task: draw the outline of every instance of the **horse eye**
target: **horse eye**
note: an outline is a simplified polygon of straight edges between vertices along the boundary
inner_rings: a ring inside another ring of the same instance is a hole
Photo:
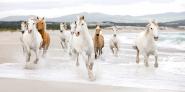
[[[153,29],[152,27],[151,30]]]
[[[84,25],[83,22],[82,25]]]

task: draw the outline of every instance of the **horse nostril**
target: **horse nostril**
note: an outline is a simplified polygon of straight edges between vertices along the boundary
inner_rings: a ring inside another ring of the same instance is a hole
[[[115,37],[116,37],[116,34],[112,35]]]
[[[28,30],[29,33],[33,32],[31,31],[33,30]]]
[[[158,40],[158,37],[154,37],[155,40]]]
[[[64,30],[60,30],[61,34],[63,31]]]
[[[96,34],[96,36],[99,36],[99,34]]]
[[[80,34],[80,32],[78,32],[77,31],[76,36],[79,36]]]

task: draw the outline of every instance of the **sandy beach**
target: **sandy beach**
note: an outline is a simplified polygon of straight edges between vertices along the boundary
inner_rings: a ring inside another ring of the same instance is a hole
[[[84,63],[82,58],[80,58],[80,67],[76,67],[75,64],[74,59],[69,56],[62,48],[60,44],[59,31],[50,31],[51,37],[51,45],[45,58],[40,58],[39,64],[35,66],[35,69],[29,70],[24,69],[25,61],[25,57],[23,53],[20,40],[21,34],[20,32],[0,32],[0,92],[62,92],[60,91],[69,92],[80,92],[84,91],[93,92],[142,92],[185,92],[185,54],[184,38],[185,34],[182,32],[170,32],[166,31],[160,33],[161,38],[159,38],[158,46],[159,48],[159,68],[154,68],[154,57],[150,56],[149,68],[144,67],[143,58],[141,58],[140,64],[135,64],[135,59],[136,51],[132,48],[133,40],[136,36],[138,32],[119,32],[118,36],[121,40],[121,46],[120,51],[118,57],[114,57],[111,52],[108,46],[108,42],[111,35],[110,32],[104,32],[105,38],[105,48],[103,48],[103,55],[97,60],[95,62],[94,72],[96,76],[96,80],[92,82],[88,80],[87,74]],[[179,41],[179,43],[173,45],[174,38],[179,38],[177,37],[182,37],[174,41]],[[168,43],[172,43],[171,45]]]

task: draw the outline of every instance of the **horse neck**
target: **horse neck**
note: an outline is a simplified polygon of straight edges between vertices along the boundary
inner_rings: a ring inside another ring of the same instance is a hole
[[[89,37],[90,37],[90,35],[88,31],[88,29],[89,28],[85,27],[82,33],[83,33],[83,34],[86,38]]]
[[[145,31],[145,35],[146,37],[148,42],[150,42],[150,43],[154,41],[154,39],[150,32],[147,30]]]
[[[33,38],[36,38],[37,35],[36,35],[38,31],[36,27],[37,26],[34,26],[31,34]]]

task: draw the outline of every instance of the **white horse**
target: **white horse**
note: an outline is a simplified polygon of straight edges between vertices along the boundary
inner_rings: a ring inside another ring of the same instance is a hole
[[[151,54],[155,56],[155,62],[154,66],[157,67],[158,67],[158,60],[157,62],[158,56],[156,42],[158,39],[158,25],[156,21],[154,19],[152,22],[151,20],[147,26],[146,25],[146,30],[140,33],[137,37],[135,41],[135,46],[133,47],[137,50],[136,63],[140,64],[139,63],[139,55],[142,54],[143,54],[144,58],[145,67],[146,66],[148,67],[149,66],[148,63],[148,59]]]
[[[86,56],[87,56],[87,60],[85,60],[87,71],[88,69],[88,75],[90,80],[94,80],[95,79],[93,73],[93,68],[94,62],[93,58],[94,54],[93,56],[94,52],[94,47],[92,38],[88,30],[87,25],[84,19],[84,16],[81,16],[80,18],[79,16],[76,26],[75,36],[73,38],[73,43],[74,49],[77,55],[76,58],[76,64],[78,67],[79,63],[78,58],[79,58],[79,54]]]
[[[23,52],[24,54],[25,52],[25,47],[23,41],[23,35],[25,32],[26,30],[27,32],[27,22],[26,21],[22,21],[21,24],[21,30],[20,31],[22,34],[20,38],[21,44],[22,44]]]
[[[22,21],[21,24],[21,29],[20,31],[23,35],[24,33],[27,29],[27,22],[26,21]]]
[[[37,63],[39,59],[39,49],[42,43],[42,38],[36,27],[36,22],[35,20],[30,18],[31,19],[28,19],[27,23],[28,29],[23,35],[23,42],[25,47],[26,55],[26,62],[27,64],[30,60],[31,54],[31,50],[35,52],[34,53],[36,54],[36,59],[34,60],[34,64],[38,64]]]
[[[75,41],[73,39],[75,35],[74,34],[76,30],[76,25],[77,27],[76,22],[76,21],[70,24],[71,31],[70,29],[70,31],[71,35],[70,33],[69,44],[69,48],[68,49],[69,55],[74,55],[75,54],[74,51],[73,41]]]
[[[118,30],[115,26],[111,29],[113,30],[113,34],[109,42],[109,46],[112,52],[115,56],[118,56],[119,46],[119,40],[117,36],[117,32]]]
[[[68,47],[70,37],[71,33],[70,32],[66,30],[66,25],[64,23],[60,23],[60,30],[61,36],[60,34],[61,40],[61,44],[63,49],[67,49]]]

